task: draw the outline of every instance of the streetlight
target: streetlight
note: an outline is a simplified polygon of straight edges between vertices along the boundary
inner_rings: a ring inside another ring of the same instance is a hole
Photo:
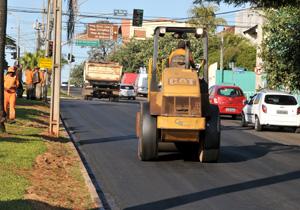
[[[18,26],[17,27],[17,49],[16,47],[17,53],[17,63],[19,66],[19,56],[20,58],[19,51],[19,41],[20,29],[20,25],[18,17],[13,13],[9,11],[7,11],[7,13],[12,15],[16,18]]]

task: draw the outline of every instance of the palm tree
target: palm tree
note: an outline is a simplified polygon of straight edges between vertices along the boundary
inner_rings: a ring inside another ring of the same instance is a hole
[[[38,66],[38,63],[40,58],[44,58],[45,56],[45,51],[43,50],[39,50],[34,53],[28,52],[24,52],[24,54],[23,56],[19,58],[20,63],[26,68],[26,67],[30,67],[32,69],[36,66]]]
[[[4,72],[5,52],[5,41],[6,35],[7,15],[7,0],[0,0],[0,47],[0,133],[6,132],[4,122],[6,118],[6,114],[4,110]]]
[[[19,58],[20,63],[23,64],[24,68],[30,67],[32,69],[36,66],[38,66],[39,60],[40,58],[44,58],[45,56],[45,52],[44,50],[40,50],[33,53],[29,52],[24,52],[24,54],[23,56]],[[61,59],[61,64],[62,66],[68,64],[68,62],[63,56]],[[52,69],[49,69],[48,74],[48,82],[50,81],[52,73]]]
[[[194,5],[189,11],[189,15],[191,16],[191,19],[187,22],[190,23],[190,24],[202,27],[207,28],[209,32],[214,33],[216,30],[217,26],[224,25],[228,24],[227,23],[225,19],[221,18],[216,18],[215,16],[215,12],[219,11],[221,9],[217,6],[212,6],[212,5],[208,3],[209,4],[202,4],[199,6]]]

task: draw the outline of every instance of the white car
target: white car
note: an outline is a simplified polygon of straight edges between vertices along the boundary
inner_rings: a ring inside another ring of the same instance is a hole
[[[264,126],[291,127],[295,129],[295,132],[300,132],[300,108],[298,103],[296,99],[293,95],[286,92],[280,91],[267,90],[263,90],[252,96],[250,101],[245,102],[246,106],[242,109],[242,119],[241,123],[243,127],[248,126],[249,123],[254,123],[255,130],[260,131],[262,130]]]
[[[129,84],[120,84],[120,88],[119,97],[122,98],[132,99],[135,100],[136,98],[136,92],[134,86]]]

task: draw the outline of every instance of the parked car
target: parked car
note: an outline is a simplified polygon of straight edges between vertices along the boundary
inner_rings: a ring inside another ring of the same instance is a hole
[[[132,99],[135,100],[136,98],[136,91],[133,85],[127,84],[120,84],[120,90],[119,97],[122,98]]]
[[[68,87],[68,82],[62,82],[61,85],[61,87]]]
[[[245,105],[244,106],[244,101],[246,101],[246,99],[242,90],[237,86],[217,85],[213,85],[209,90],[209,102],[212,104],[218,105],[220,113],[220,114],[225,115],[231,115],[233,119],[237,119],[235,118],[242,113],[242,110]]]
[[[140,95],[147,96],[148,94],[148,74],[144,73],[139,73],[139,74],[136,79],[135,83],[135,87],[137,96]]]
[[[300,108],[298,103],[296,99],[293,95],[286,92],[280,91],[267,90],[263,90],[252,96],[250,102],[246,101],[245,104],[247,104],[243,109],[242,114],[242,118],[241,123],[244,127],[253,122],[255,130],[260,131],[262,130],[264,126],[277,126],[281,128],[284,127],[292,127],[297,132],[299,132],[300,122]]]

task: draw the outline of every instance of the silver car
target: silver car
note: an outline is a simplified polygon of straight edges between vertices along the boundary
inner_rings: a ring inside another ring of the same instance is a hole
[[[120,84],[120,92],[119,94],[120,98],[124,98],[131,99],[135,100],[136,98],[136,92],[134,86],[129,84]]]

